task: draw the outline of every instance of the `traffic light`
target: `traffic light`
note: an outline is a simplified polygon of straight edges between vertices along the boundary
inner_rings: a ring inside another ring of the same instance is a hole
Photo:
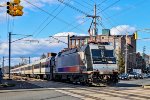
[[[15,5],[14,8],[14,16],[22,16],[23,15],[23,11],[21,10],[23,10],[23,6],[19,5]]]
[[[7,12],[8,14],[13,16],[13,11],[14,13],[13,8],[13,4],[11,2],[7,2]]]
[[[7,13],[12,16],[22,16],[23,15],[23,11],[21,10],[23,10],[23,6],[20,5],[20,0],[12,0],[12,2],[7,2]]]
[[[20,2],[20,0],[13,0],[13,3],[18,5]]]
[[[138,38],[137,30],[133,35],[135,40]]]

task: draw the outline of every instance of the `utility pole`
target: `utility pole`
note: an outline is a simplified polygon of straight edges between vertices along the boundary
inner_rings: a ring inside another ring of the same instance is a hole
[[[70,48],[70,35],[68,33],[68,48]]]
[[[96,3],[94,6],[94,15],[87,15],[87,17],[89,17],[93,18],[94,30],[94,34],[92,35],[97,36],[98,35],[97,22],[98,21],[96,21],[98,17],[99,17],[101,16],[97,16],[96,11],[97,7],[96,9]]]
[[[4,72],[4,60],[5,62],[4,57],[3,55],[2,67],[3,69],[3,74]]]
[[[97,36],[98,35],[97,33],[97,29],[96,25],[97,27],[96,18],[96,3],[94,6],[94,18],[93,16],[94,20],[94,33],[95,31],[94,35]]]
[[[10,78],[10,71],[11,67],[10,69],[11,65],[11,32],[9,32],[9,80]]]
[[[144,45],[143,50],[143,58],[145,61],[145,53],[146,47]]]
[[[29,58],[29,65],[30,63],[30,56]]]
[[[128,57],[127,55],[128,53],[128,46],[127,42],[128,34],[126,32],[126,36],[125,41],[126,41],[125,48],[125,74],[127,74],[127,68],[128,70],[127,66],[128,60],[127,61]]]

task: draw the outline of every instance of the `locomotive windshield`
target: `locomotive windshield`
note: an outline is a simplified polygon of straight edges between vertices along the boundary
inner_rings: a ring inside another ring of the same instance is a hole
[[[102,50],[98,49],[92,49],[92,52],[93,64],[115,64],[116,62],[116,58],[114,57],[113,50],[109,50],[101,49]]]

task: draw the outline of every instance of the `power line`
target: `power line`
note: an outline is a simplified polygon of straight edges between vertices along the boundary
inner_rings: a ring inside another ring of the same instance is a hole
[[[37,31],[37,30],[41,28],[42,26],[51,16],[48,16],[39,26],[33,33],[33,36]],[[51,12],[52,13],[53,13],[60,7],[61,3]]]
[[[91,10],[91,9],[82,4],[77,1],[74,0],[73,2],[74,2],[85,8],[87,8]]]
[[[73,28],[74,26],[70,24],[64,20],[60,18],[56,17],[53,15],[47,11],[46,11],[34,4],[33,4],[30,2],[26,0],[23,0],[26,2],[35,7],[49,15],[53,17],[55,17],[55,19],[56,19],[68,25],[71,25]],[[76,28],[79,30],[81,29]]]
[[[96,5],[99,6],[106,2],[108,0],[103,0],[100,4]]]
[[[39,31],[36,36],[40,34],[52,21],[66,8],[66,6],[64,6],[52,19]]]
[[[120,1],[121,0],[119,0],[115,2],[109,6],[99,12],[98,13],[98,14],[105,11],[106,10]],[[78,27],[82,24],[88,21],[90,19],[88,19],[86,20],[72,28],[71,30],[70,28],[70,31]]]
[[[114,5],[118,3],[120,0],[117,0],[117,1],[113,3],[101,11],[102,12],[103,12]]]
[[[84,1],[86,0],[80,0],[83,2],[92,7],[93,7],[93,5],[87,2]]]
[[[116,13],[106,18],[109,19],[115,16],[122,15],[120,14],[124,13],[128,11],[132,11],[130,10],[134,8],[132,6],[128,6],[130,7],[125,8],[125,10],[121,12]],[[142,5],[140,4],[145,3],[145,0],[142,1],[134,4],[132,5]]]
[[[73,6],[67,3],[62,0],[58,0],[58,1],[71,8],[85,15],[89,15],[89,14]]]

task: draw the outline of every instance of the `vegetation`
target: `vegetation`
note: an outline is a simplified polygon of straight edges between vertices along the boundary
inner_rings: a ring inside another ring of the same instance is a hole
[[[120,49],[119,48],[118,59],[118,63],[119,71],[120,73],[124,73],[125,69],[125,63],[123,55]]]
[[[40,58],[42,59],[46,58],[46,55],[43,53]]]
[[[1,87],[14,87],[16,85],[14,84],[0,84]]]

